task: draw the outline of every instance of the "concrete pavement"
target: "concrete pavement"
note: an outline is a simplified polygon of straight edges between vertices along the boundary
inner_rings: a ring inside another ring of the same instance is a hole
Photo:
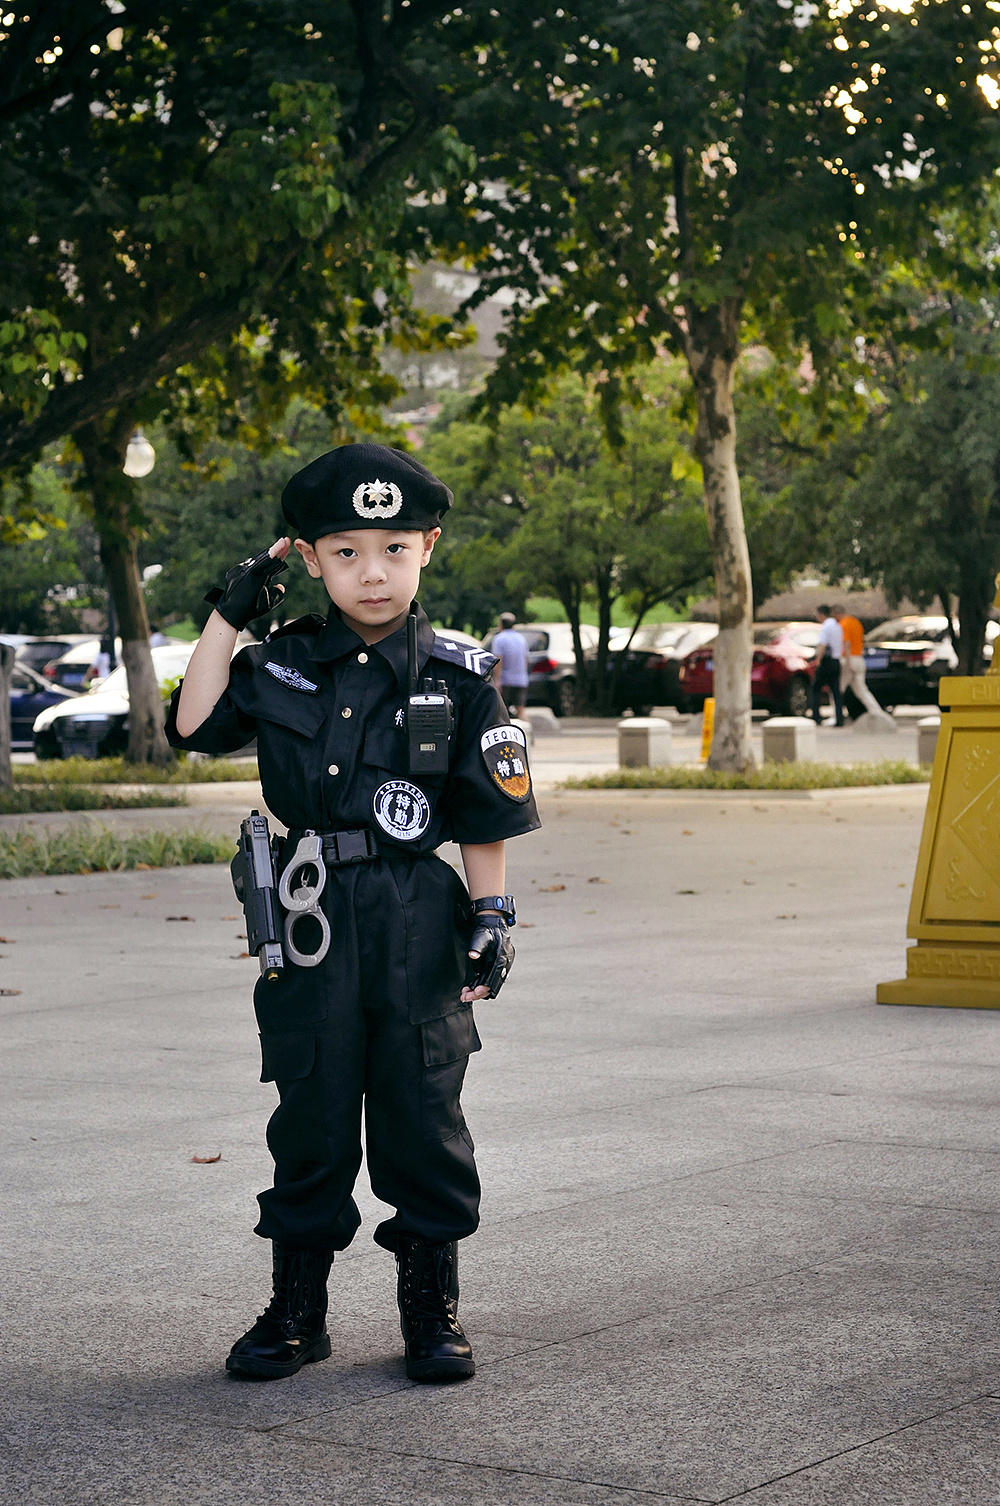
[[[263,1386],[229,1381],[221,1365],[230,1344],[266,1300],[268,1249],[249,1232],[270,1166],[262,1135],[275,1093],[261,1084],[239,914],[223,867],[7,881],[0,889],[0,1017],[5,1217],[1,1502],[8,1503],[417,1503],[570,1503],[574,1506],[745,1500],[762,1506],[992,1504],[1000,1490],[997,1282],[1000,1277],[1000,1018],[990,1013],[876,1008],[874,983],[898,975],[924,792],[905,787],[888,795],[812,801],[592,793],[544,795],[542,833],[510,844],[510,883],[519,900],[518,963],[504,995],[476,1012],[486,1049],[472,1061],[465,1102],[486,1186],[482,1231],[463,1247],[463,1315],[478,1350],[476,1380],[444,1390],[409,1385],[402,1371],[390,1259],[369,1240],[381,1209],[362,1186],[363,1231],[331,1276],[333,1357],[290,1380]],[[197,810],[115,815],[187,821]]]

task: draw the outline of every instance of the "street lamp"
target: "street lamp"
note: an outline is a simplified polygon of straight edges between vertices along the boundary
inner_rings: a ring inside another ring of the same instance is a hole
[[[155,450],[140,429],[136,429],[128,442],[123,471],[129,478],[138,479],[144,477],[150,473],[155,463]]]

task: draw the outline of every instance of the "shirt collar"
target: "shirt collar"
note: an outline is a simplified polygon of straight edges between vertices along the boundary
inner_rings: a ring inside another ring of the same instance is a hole
[[[344,657],[366,647],[359,635],[345,624],[337,608],[332,605],[325,625],[317,637],[311,656],[315,661],[329,661]],[[378,652],[393,670],[401,690],[406,691],[408,678],[407,645],[406,623],[386,638],[368,647]],[[419,676],[433,651],[434,631],[423,609],[416,603],[417,635],[417,666]]]

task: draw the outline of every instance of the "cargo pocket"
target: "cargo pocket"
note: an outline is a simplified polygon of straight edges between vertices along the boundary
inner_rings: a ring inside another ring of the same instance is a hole
[[[423,1059],[423,1069],[421,1089],[421,1120],[424,1139],[438,1142],[448,1140],[464,1128],[465,1123],[460,1104],[460,1094],[470,1054],[482,1048],[470,1006],[456,1012],[420,1025]]]
[[[303,1079],[311,1073],[315,1061],[316,1049],[316,1038],[314,1033],[298,1033],[260,1034],[262,1065],[260,1081],[282,1083]]]

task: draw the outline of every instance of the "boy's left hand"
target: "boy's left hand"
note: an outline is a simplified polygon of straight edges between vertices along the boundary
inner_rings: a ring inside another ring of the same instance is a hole
[[[469,964],[466,981],[460,997],[463,1003],[472,1003],[485,998],[496,998],[509,973],[515,954],[506,921],[498,914],[478,917],[469,946]]]

